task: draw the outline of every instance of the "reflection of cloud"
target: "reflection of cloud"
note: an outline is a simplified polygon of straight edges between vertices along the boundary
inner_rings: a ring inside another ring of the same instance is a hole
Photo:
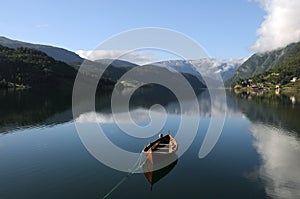
[[[236,106],[228,105],[227,101],[224,101],[224,99],[222,95],[224,93],[215,89],[211,89],[210,91],[206,90],[200,94],[198,96],[198,100],[200,111],[200,116],[205,117],[211,117],[211,111],[213,108],[214,112],[214,116],[219,117],[225,116],[224,115],[225,111],[226,112],[226,116],[232,118],[242,118],[246,117],[235,107]],[[197,111],[195,111],[196,106],[195,108],[192,103],[191,103],[187,100],[181,103],[185,103],[187,108],[184,110],[183,114],[188,115],[196,116]],[[172,103],[168,105],[167,111],[172,113]],[[214,93],[214,97],[215,97],[211,103],[210,95],[213,91]]]
[[[109,123],[115,123],[114,117],[113,117],[112,113],[103,113],[87,112],[89,113],[85,113],[81,114],[77,119],[76,117],[76,122],[87,123],[100,123],[104,124]],[[145,109],[137,109],[130,112],[131,118],[127,118],[127,114],[121,113],[117,113],[118,115],[118,122],[125,123],[131,123],[132,121],[137,122],[142,122],[149,123],[150,121],[149,110]],[[163,113],[154,111],[152,111],[153,116],[157,118],[163,118]]]
[[[262,159],[262,164],[259,170],[259,175],[266,183],[265,188],[268,195],[275,198],[300,198],[300,141],[289,133],[283,130],[261,124],[257,124],[250,127],[250,130],[255,138],[254,145],[257,151],[260,155]]]
[[[102,114],[91,112],[87,112],[89,113],[85,113],[81,114],[77,119],[76,117],[76,122],[83,123],[114,123],[114,120],[111,114]]]
[[[158,61],[160,61],[160,59],[159,59],[152,54],[148,52],[138,51],[133,51],[127,54],[123,55],[123,54],[127,52],[126,50],[86,50],[88,51],[82,50],[77,50],[76,52],[80,57],[94,61],[94,60],[103,59],[120,59],[134,63],[141,65],[150,63]]]

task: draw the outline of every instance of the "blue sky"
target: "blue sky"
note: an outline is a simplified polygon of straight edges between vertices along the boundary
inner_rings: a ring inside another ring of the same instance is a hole
[[[146,1],[134,0],[122,1],[110,0],[86,1],[43,1],[37,0],[17,1],[11,0],[1,2],[0,23],[0,35],[14,39],[36,43],[49,44],[66,48],[73,51],[80,50],[89,50],[93,49],[100,43],[113,35],[129,29],[147,27],[159,27],[173,29],[183,33],[191,37],[202,45],[212,57],[222,58],[241,57],[247,57],[253,53],[249,49],[255,43],[258,38],[256,31],[260,26],[264,19],[265,12],[257,2],[246,0],[209,0],[187,1],[156,0]]]

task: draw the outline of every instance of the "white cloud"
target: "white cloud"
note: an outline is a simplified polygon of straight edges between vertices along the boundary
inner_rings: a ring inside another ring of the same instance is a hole
[[[300,39],[300,17],[299,13],[300,7],[300,0],[255,0],[260,3],[263,8],[267,13],[265,17],[263,22],[260,27],[257,31],[257,34],[259,37],[255,44],[252,47],[253,51],[262,52],[273,50],[278,48],[283,47],[293,42],[298,42]]]
[[[37,28],[49,28],[51,26],[48,24],[38,24],[34,26]]]
[[[255,140],[253,144],[256,149],[262,160],[262,163],[258,171],[259,176],[264,180],[266,193],[273,198],[300,198],[300,155],[300,144],[299,140],[289,132],[284,130],[273,127],[260,124],[255,124],[250,127],[250,130],[255,138]]]
[[[127,50],[86,50],[88,51],[82,50],[77,50],[76,52],[80,57],[94,61],[94,60],[101,59],[119,59],[127,61],[141,65],[147,64],[159,61],[161,61],[162,60],[150,53],[141,51],[133,51],[129,53],[126,54]]]

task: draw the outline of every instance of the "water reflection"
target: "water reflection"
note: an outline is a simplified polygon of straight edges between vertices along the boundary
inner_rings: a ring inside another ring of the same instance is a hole
[[[153,154],[153,158],[152,161],[149,159],[147,159],[142,168],[143,168],[144,174],[146,178],[150,184],[152,190],[153,185],[159,181],[164,177],[170,173],[174,168],[177,164],[178,160],[178,156],[174,153],[172,154],[164,155],[161,157],[162,155],[160,154]],[[156,170],[156,168],[160,168],[166,161],[171,163],[167,166],[161,169]]]
[[[126,122],[130,123],[131,119],[136,122],[150,122],[149,109],[152,105],[157,103],[162,104],[167,114],[181,115],[192,116],[199,116],[207,118],[211,118],[211,109],[214,108],[216,117],[218,115],[222,116],[226,110],[228,117],[234,117],[241,118],[245,116],[236,108],[235,104],[225,102],[221,100],[216,100],[212,103],[211,103],[209,91],[208,90],[204,90],[197,95],[199,106],[199,111],[195,111],[194,103],[191,103],[189,99],[186,99],[183,103],[185,108],[181,112],[179,104],[177,100],[172,100],[165,102],[157,101],[153,99],[156,95],[154,97],[150,98],[146,96],[142,97],[144,93],[141,94],[140,92],[138,96],[133,96],[133,100],[131,100],[131,118],[128,118],[125,113],[123,118],[122,116],[123,113],[118,113],[118,118],[122,118],[122,122],[126,123]],[[105,124],[108,123],[114,123],[114,117],[108,107],[105,111],[101,110],[94,114],[94,112],[87,112],[83,113],[76,118],[76,122],[92,122]],[[155,117],[162,118],[164,112],[154,109]],[[221,98],[216,93],[217,99]],[[200,115],[196,114],[200,113]]]
[[[290,99],[293,106],[296,104],[296,97],[294,96],[290,96]]]
[[[250,128],[250,130],[255,139],[253,145],[261,157],[262,162],[257,172],[259,176],[265,183],[265,190],[268,195],[274,198],[300,198],[300,160],[299,156],[300,152],[300,143],[299,139],[292,133],[288,131],[271,126],[262,124],[253,124]]]
[[[232,93],[226,93],[230,99],[241,112],[246,115],[247,118],[253,122],[257,123],[263,123],[280,128],[283,128],[290,131],[296,132],[300,137],[300,129],[299,120],[300,106],[296,100],[293,105],[289,96],[283,95],[279,95],[268,94],[260,96],[254,95],[249,94],[244,92],[237,95]]]
[[[49,126],[63,123],[71,121],[73,118],[71,107],[71,93],[67,93],[52,91],[51,90],[45,91],[26,90],[13,92],[5,91],[0,91],[0,133],[4,133],[24,128],[29,128],[41,126]],[[143,88],[134,93],[130,102],[130,109],[132,112],[133,121],[144,120],[146,124],[149,120],[148,109],[155,104],[161,104],[165,109],[168,114],[196,116],[197,111],[188,98],[184,102],[185,108],[182,113],[178,102],[174,95],[167,89],[163,88],[153,89],[147,89]],[[238,109],[231,103],[227,104],[221,100],[210,101],[210,95],[208,90],[204,89],[199,91],[197,96],[199,104],[199,108],[200,116],[210,118],[212,108],[216,111],[215,115],[223,115],[225,110],[227,112],[227,117],[241,117],[242,115]],[[111,112],[110,95],[106,93],[99,93],[96,97],[96,104],[97,118],[92,118],[90,112],[84,112],[76,117],[81,121],[103,123],[113,123],[114,121]],[[124,118],[125,121],[131,118]]]
[[[85,123],[93,123],[110,124],[115,123],[112,113],[105,113],[97,112],[96,114],[93,112],[82,113],[77,119],[76,117],[76,122]],[[150,118],[147,109],[139,108],[138,109],[132,110],[131,113],[131,118],[128,118],[126,114],[122,113],[116,113],[118,114],[118,118],[122,118],[118,121],[120,122],[125,123],[132,123],[132,120],[136,122],[136,123],[145,122],[143,123],[148,123],[150,122]],[[162,113],[158,112],[153,112],[154,116],[158,118],[163,118],[163,117]]]
[[[210,102],[209,91],[203,90],[198,96],[200,115],[195,115],[195,107],[189,105],[181,112],[177,101],[165,95],[165,91],[155,93],[144,90],[134,95],[130,104],[132,119],[143,126],[150,122],[148,109],[154,104],[158,103],[163,105],[169,118],[165,130],[177,128],[181,115],[203,118],[196,139],[187,152],[179,160],[175,157],[173,163],[158,172],[148,172],[144,167],[145,175],[135,175],[115,192],[112,198],[133,198],[140,194],[145,198],[183,198],[191,194],[206,198],[265,198],[269,196],[276,198],[299,198],[299,167],[299,156],[300,152],[299,139],[300,130],[299,121],[300,110],[298,96],[292,107],[292,98],[285,96],[250,96],[238,96],[229,94],[228,105],[222,101]],[[50,128],[24,130],[2,136],[0,140],[0,171],[0,198],[33,198],[40,195],[46,198],[96,198],[107,193],[124,174],[109,168],[94,160],[84,148],[78,137],[76,130],[72,122],[71,99],[67,94],[42,92],[25,91],[20,92],[0,94],[0,132],[10,133],[10,129],[34,127],[41,125],[51,125]],[[97,115],[86,111],[77,116],[77,120],[81,122],[94,122],[102,124],[107,132],[109,139],[120,148],[134,152],[140,152],[144,145],[156,138],[142,139],[136,139],[123,133],[115,124],[110,109],[110,97],[102,93],[96,100]],[[198,159],[198,152],[207,128],[211,113],[211,105],[221,113],[227,109],[227,115],[228,119],[220,139],[210,155],[203,159]],[[246,172],[258,167],[254,171],[261,180],[253,182],[241,176]],[[155,184],[154,190],[150,191],[147,181],[151,184]],[[128,123],[130,118],[123,117],[121,122]],[[254,123],[249,132],[246,128],[250,123]],[[161,112],[155,112],[156,117],[161,117]],[[148,161],[147,167],[156,167]],[[166,192],[160,191],[169,189],[177,191]],[[184,103],[190,104],[187,98]],[[62,125],[55,124],[67,123]]]
[[[57,92],[49,90],[45,91],[40,90],[36,91],[35,90],[15,91],[0,90],[0,133],[11,131],[22,128],[30,128],[36,126],[44,126],[63,123],[69,121],[72,116],[72,113],[70,109],[71,99],[71,93],[65,92]]]

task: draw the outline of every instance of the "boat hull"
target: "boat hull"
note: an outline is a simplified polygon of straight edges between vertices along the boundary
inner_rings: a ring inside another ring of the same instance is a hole
[[[153,154],[153,161],[152,161],[149,159],[147,159],[145,163],[142,168],[143,168],[144,174],[150,184],[152,185],[157,182],[169,173],[176,165],[178,160],[178,156],[174,153],[170,153],[172,154]]]

